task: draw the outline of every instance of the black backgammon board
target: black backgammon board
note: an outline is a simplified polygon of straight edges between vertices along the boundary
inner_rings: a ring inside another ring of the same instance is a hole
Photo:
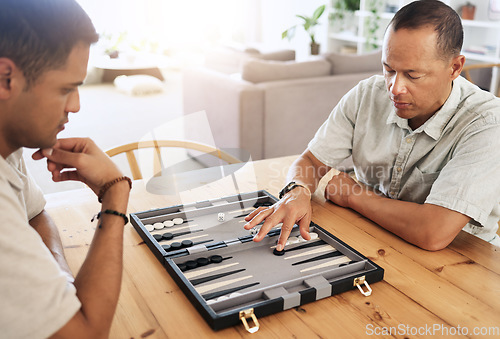
[[[260,225],[249,231],[244,229],[244,217],[256,208],[274,204],[278,199],[265,191],[257,191],[205,201],[130,214],[131,223],[148,246],[211,327],[216,330],[242,323],[250,332],[258,330],[258,318],[295,307],[356,288],[366,295],[372,292],[369,285],[383,279],[384,270],[345,243],[314,223],[310,225],[311,240],[302,239],[296,224],[281,255],[273,254],[280,231],[280,225],[272,229],[262,241],[257,243],[252,240]]]

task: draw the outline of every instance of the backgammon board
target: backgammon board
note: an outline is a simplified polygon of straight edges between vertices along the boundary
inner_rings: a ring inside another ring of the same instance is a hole
[[[301,237],[297,224],[293,228],[283,254],[277,255],[274,250],[280,231],[280,225],[272,229],[262,241],[258,243],[251,241],[261,225],[249,231],[244,229],[244,217],[256,208],[273,204],[278,200],[264,190],[204,201],[130,214],[131,223],[151,250],[211,327],[216,330],[242,323],[249,332],[258,330],[258,318],[295,307],[356,288],[365,296],[371,293],[370,284],[383,279],[384,270],[345,243],[314,223],[310,225],[311,240],[307,241]]]

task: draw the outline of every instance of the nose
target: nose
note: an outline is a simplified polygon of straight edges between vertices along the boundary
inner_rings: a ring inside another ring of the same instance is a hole
[[[408,91],[407,90],[404,77],[400,74],[397,73],[391,77],[389,84],[391,93],[395,96],[402,95],[400,94],[404,94]]]
[[[79,91],[77,87],[68,97],[68,99],[66,107],[66,112],[71,113],[76,113],[80,110],[80,106]]]

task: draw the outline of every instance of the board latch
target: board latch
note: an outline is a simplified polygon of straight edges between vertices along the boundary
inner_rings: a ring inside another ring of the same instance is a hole
[[[254,310],[255,309],[252,308],[245,310],[239,312],[239,317],[243,324],[246,330],[250,333],[254,333],[258,331],[259,329],[259,323],[257,318],[255,314],[254,315]],[[251,328],[246,320],[250,318],[251,318],[253,322],[253,326]]]
[[[354,286],[358,286],[357,287],[361,293],[365,296],[370,296],[372,292],[372,290],[368,283],[365,279],[365,276],[361,276],[354,279]],[[362,287],[360,286],[363,284],[366,286],[367,290],[368,291],[364,291]]]

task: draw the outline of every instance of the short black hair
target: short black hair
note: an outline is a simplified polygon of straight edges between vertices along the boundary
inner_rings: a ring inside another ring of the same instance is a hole
[[[75,0],[3,0],[0,9],[0,57],[10,58],[23,73],[27,81],[27,87],[31,86],[45,71],[61,67],[65,64],[70,53],[75,45],[81,42],[91,44],[97,41],[99,37],[91,20],[87,14]]]
[[[456,11],[441,1],[437,0],[418,0],[410,3],[399,10],[395,15],[389,24],[390,29],[396,31],[400,29],[417,29],[429,25],[433,27],[437,34],[437,47],[441,58],[445,59],[454,57],[460,54],[463,43],[463,29],[461,20]]]

